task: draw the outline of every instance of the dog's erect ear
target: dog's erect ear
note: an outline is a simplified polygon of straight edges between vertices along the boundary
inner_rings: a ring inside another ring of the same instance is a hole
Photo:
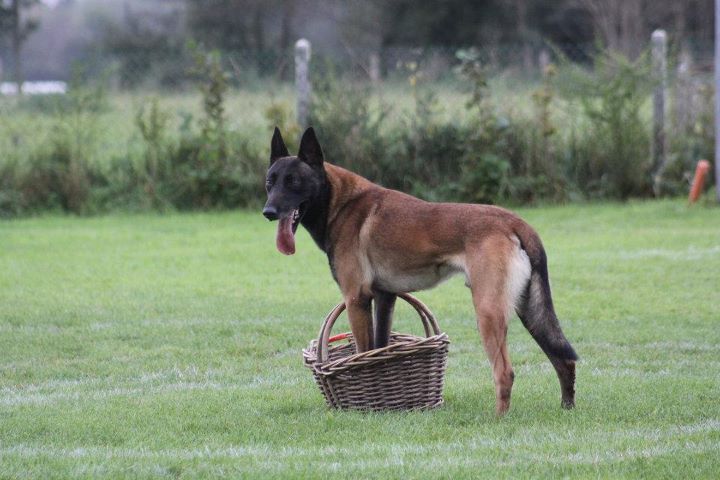
[[[270,166],[279,158],[286,157],[290,156],[288,150],[285,144],[279,129],[276,126],[274,132],[271,143]]]
[[[323,162],[324,160],[322,150],[316,136],[313,128],[309,127],[304,133],[301,140],[298,156],[300,159],[312,167],[317,168],[322,168]]]

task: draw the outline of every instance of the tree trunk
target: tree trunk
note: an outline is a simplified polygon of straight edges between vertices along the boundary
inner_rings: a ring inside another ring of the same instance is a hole
[[[687,8],[684,1],[678,1],[673,4],[674,10],[674,20],[675,26],[674,30],[675,38],[680,42],[681,46],[685,44],[685,30],[687,22],[687,14],[686,12]]]
[[[622,51],[628,58],[635,59],[639,54],[643,48],[645,43],[642,28],[643,24],[642,7],[640,0],[631,0],[620,4],[620,19],[622,42]]]
[[[291,57],[290,49],[293,39],[292,24],[292,20],[294,13],[294,0],[283,0],[282,7],[282,11],[281,28],[279,40],[279,47],[284,59],[285,58],[290,59]],[[289,66],[289,62],[281,62],[278,69],[279,77],[284,80],[289,80],[292,70]]]
[[[619,52],[632,59],[636,58],[643,49],[646,43],[645,39],[646,35],[644,30],[646,23],[643,17],[643,9],[644,3],[640,0],[579,0],[579,4],[583,6],[590,15],[596,32],[604,41],[606,46],[609,50]]]
[[[252,21],[252,35],[253,39],[252,50],[255,54],[255,61],[257,69],[263,76],[268,66],[265,62],[265,57],[264,52],[265,48],[264,35],[264,26],[263,22],[264,18],[264,8],[261,1],[261,3],[255,5],[255,10]]]
[[[282,18],[280,40],[280,47],[283,51],[287,51],[291,45],[292,41],[292,26],[291,22],[294,14],[294,0],[284,0],[282,7]]]
[[[13,72],[18,91],[18,95],[22,95],[24,82],[21,55],[22,37],[20,13],[20,0],[12,0],[11,9],[11,28],[12,30],[11,47],[13,59]]]
[[[523,67],[526,74],[531,72],[533,67],[532,48],[529,37],[529,30],[527,25],[528,7],[527,0],[515,0],[517,12],[517,28],[518,36],[522,44],[522,49]]]
[[[264,13],[262,4],[260,4],[255,7],[255,13],[253,19],[253,25],[254,47],[257,52],[261,52],[265,49],[264,38],[264,28],[263,21]]]

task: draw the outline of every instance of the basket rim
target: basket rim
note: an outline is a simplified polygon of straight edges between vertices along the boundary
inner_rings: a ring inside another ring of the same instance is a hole
[[[411,355],[423,352],[442,350],[450,343],[447,334],[443,333],[430,337],[416,337],[416,340],[402,340],[382,348],[345,356],[335,360],[323,362],[318,361],[316,355],[316,340],[312,341],[309,347],[303,351],[306,356],[306,365],[318,374],[325,375],[331,375],[352,369],[370,366],[377,363],[386,362]]]
[[[318,335],[316,347],[317,349],[317,363],[324,363],[328,362],[329,339],[332,328],[340,315],[346,308],[346,303],[343,301],[336,305],[328,314],[324,320]],[[435,317],[425,304],[415,297],[407,293],[401,293],[396,296],[403,299],[415,309],[419,316],[422,323],[427,339],[444,333],[440,329]],[[371,352],[383,349],[374,349],[367,352]]]

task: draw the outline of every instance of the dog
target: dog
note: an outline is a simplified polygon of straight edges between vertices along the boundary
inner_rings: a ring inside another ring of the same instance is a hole
[[[451,203],[430,203],[401,192],[384,188],[354,173],[325,161],[321,147],[312,126],[303,133],[297,156],[290,155],[277,126],[271,141],[270,163],[266,178],[267,201],[262,213],[269,221],[278,220],[276,244],[278,250],[287,256],[295,253],[295,233],[299,225],[303,225],[320,249],[327,254],[332,274],[342,293],[357,351],[361,352],[388,345],[393,311],[397,294],[432,288],[454,274],[463,274],[472,294],[478,328],[492,367],[496,398],[496,412],[501,415],[508,411],[514,377],[506,342],[508,320],[513,309],[552,363],[560,382],[562,407],[573,408],[575,401],[575,364],[578,357],[563,333],[553,307],[545,251],[538,235],[533,228],[512,212],[495,206]]]

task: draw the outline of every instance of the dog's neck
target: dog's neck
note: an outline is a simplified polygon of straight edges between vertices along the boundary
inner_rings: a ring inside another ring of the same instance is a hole
[[[323,176],[318,194],[309,202],[306,212],[301,221],[301,223],[311,236],[320,249],[327,253],[328,237],[328,220],[332,194],[332,185],[328,178],[327,171],[323,169]]]
[[[373,183],[360,176],[342,168],[325,162],[323,171],[324,175],[318,195],[312,199],[301,222],[321,250],[330,256],[333,254],[328,249],[330,244],[329,239],[334,221],[338,214],[346,204],[360,193],[372,187]]]

